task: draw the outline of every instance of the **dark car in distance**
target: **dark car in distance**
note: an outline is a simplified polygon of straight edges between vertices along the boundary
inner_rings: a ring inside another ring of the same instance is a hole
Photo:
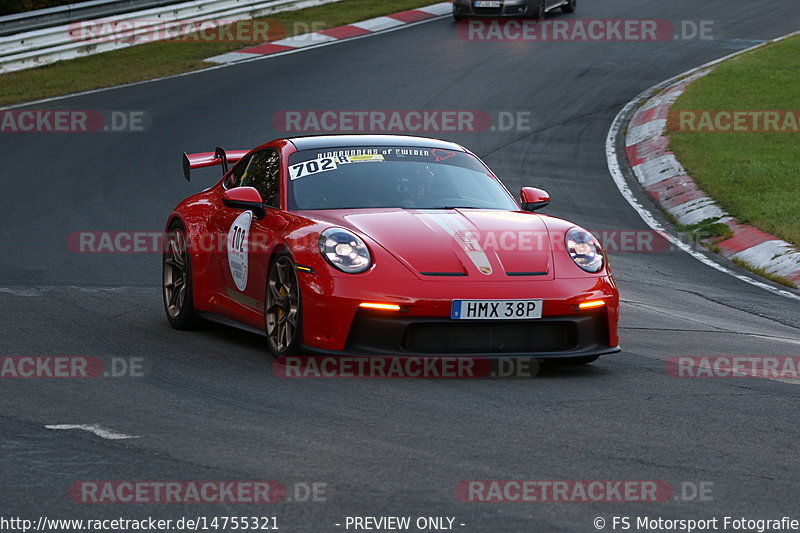
[[[547,13],[559,8],[566,13],[575,12],[577,0],[453,0],[453,15],[456,21],[466,18],[503,17],[511,18],[516,17],[543,19]]]

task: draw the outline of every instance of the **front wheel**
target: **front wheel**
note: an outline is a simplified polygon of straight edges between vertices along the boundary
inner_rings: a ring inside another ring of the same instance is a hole
[[[269,270],[267,282],[265,302],[265,322],[269,348],[274,357],[281,357],[295,353],[300,346],[301,316],[301,303],[299,287],[295,264],[288,255],[280,255],[273,262]]]
[[[575,12],[576,8],[576,4],[577,0],[568,0],[566,4],[564,4],[561,8],[564,13],[571,13]]]
[[[163,254],[162,280],[164,305],[168,320],[173,328],[181,330],[190,329],[196,326],[199,320],[195,311],[193,303],[192,276],[191,263],[185,229],[181,223],[176,221],[171,225]]]
[[[535,19],[539,20],[543,20],[546,15],[546,0],[535,0],[531,16]]]

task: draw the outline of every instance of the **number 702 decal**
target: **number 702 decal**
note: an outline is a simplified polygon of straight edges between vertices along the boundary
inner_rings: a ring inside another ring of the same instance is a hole
[[[303,162],[289,166],[290,175],[290,179],[294,180],[298,178],[308,176],[319,173],[338,169],[337,168],[337,164],[334,158],[328,157]]]

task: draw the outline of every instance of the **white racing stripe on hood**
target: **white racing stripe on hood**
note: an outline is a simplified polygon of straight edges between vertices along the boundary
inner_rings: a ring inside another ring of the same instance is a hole
[[[421,217],[434,223],[444,229],[460,246],[465,252],[470,260],[481,273],[488,276],[492,274],[492,268],[488,258],[481,247],[479,242],[471,230],[468,229],[462,222],[459,214],[446,211],[429,211],[431,212],[419,213]]]

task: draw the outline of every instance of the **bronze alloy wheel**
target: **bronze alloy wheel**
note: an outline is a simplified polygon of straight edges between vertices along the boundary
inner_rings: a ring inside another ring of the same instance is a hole
[[[294,351],[298,343],[300,324],[300,299],[297,275],[295,265],[289,256],[282,255],[275,260],[270,269],[267,283],[265,312],[266,328],[269,346],[273,354],[277,356],[287,355]]]
[[[184,233],[177,228],[171,231],[168,237],[165,253],[163,275],[163,284],[165,307],[170,318],[177,319],[180,315],[185,306],[187,291],[186,292],[188,278],[187,263],[187,254]]]
[[[176,221],[171,228],[166,239],[163,257],[163,294],[164,304],[168,320],[175,329],[191,329],[197,324],[198,319],[194,309],[191,276],[191,263],[187,245],[186,233],[181,224]]]

